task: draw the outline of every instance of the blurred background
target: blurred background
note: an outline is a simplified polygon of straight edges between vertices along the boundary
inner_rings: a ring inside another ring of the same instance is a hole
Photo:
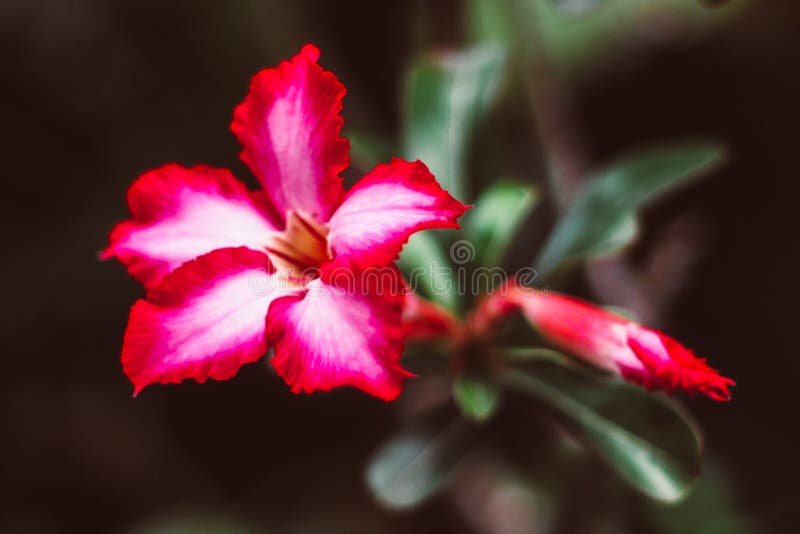
[[[5,126],[3,217],[7,238],[1,274],[7,306],[1,311],[4,353],[0,410],[1,531],[10,532],[170,531],[367,532],[513,532],[485,517],[508,517],[518,510],[501,498],[481,500],[445,492],[413,511],[391,512],[378,505],[365,489],[363,472],[368,457],[397,425],[397,407],[349,390],[295,397],[263,362],[246,366],[233,381],[149,388],[136,399],[118,361],[129,306],[144,293],[119,264],[96,260],[114,223],[126,217],[125,190],[139,173],[169,161],[225,167],[256,185],[238,158],[239,147],[228,128],[233,108],[245,96],[250,76],[314,42],[322,49],[321,65],[335,72],[348,89],[343,115],[349,131],[395,146],[401,126],[405,74],[412,61],[428,50],[464,47],[501,30],[490,2],[455,1],[201,1],[1,0],[0,51],[4,73],[0,103]],[[739,383],[727,406],[699,400],[688,404],[707,432],[706,466],[721,490],[723,503],[651,512],[647,506],[631,506],[622,524],[604,518],[591,505],[598,497],[578,482],[565,498],[586,518],[557,523],[558,532],[730,532],[725,516],[747,532],[791,531],[799,502],[795,384],[800,368],[797,345],[799,227],[796,131],[800,122],[800,4],[791,1],[575,0],[512,0],[536,19],[506,39],[522,55],[532,50],[536,60],[519,63],[494,109],[478,128],[470,160],[476,189],[503,175],[540,183],[550,162],[541,154],[548,147],[560,154],[566,178],[599,165],[631,147],[665,138],[708,136],[724,140],[731,155],[727,164],[707,178],[656,204],[645,213],[643,238],[622,262],[609,259],[588,269],[577,286],[591,287],[599,300],[651,311],[648,320],[682,340]],[[538,123],[524,103],[527,77],[544,96],[533,105]],[[663,514],[684,515],[691,530],[670,527]],[[582,477],[611,477],[601,466],[592,466]],[[520,423],[519,439],[534,430]],[[461,479],[466,486],[480,474]]]

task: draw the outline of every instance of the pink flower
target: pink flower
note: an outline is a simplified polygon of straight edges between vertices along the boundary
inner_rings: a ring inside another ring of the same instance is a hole
[[[316,64],[320,50],[308,44],[291,60],[255,75],[247,98],[235,109],[232,130],[243,146],[241,156],[262,184],[264,192],[251,192],[228,171],[201,166],[186,168],[171,163],[141,176],[127,194],[132,218],[119,224],[112,232],[104,257],[117,257],[149,292],[132,307],[122,350],[122,366],[138,392],[148,384],[231,378],[243,364],[260,359],[271,345],[276,353],[270,362],[295,392],[321,390],[349,384],[388,401],[398,396],[408,372],[401,368],[403,281],[393,263],[410,234],[426,228],[454,228],[466,208],[441,188],[423,163],[397,160],[376,167],[345,194],[340,174],[349,165],[349,142],[340,136],[343,87],[336,77]]]
[[[547,340],[597,366],[620,375],[649,389],[684,390],[691,394],[700,393],[718,401],[730,400],[729,387],[736,383],[724,377],[675,340],[658,331],[650,329],[578,299],[555,293],[547,293],[513,286],[502,300],[513,303],[520,308],[523,314]]]

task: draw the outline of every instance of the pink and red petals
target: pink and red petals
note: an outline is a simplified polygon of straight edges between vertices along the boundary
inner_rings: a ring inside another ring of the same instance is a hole
[[[403,381],[411,375],[401,367],[399,361],[403,346],[403,331],[401,313],[404,295],[395,289],[403,284],[386,287],[378,280],[385,276],[398,276],[387,272],[373,278],[361,272],[351,271],[350,276],[342,270],[331,277],[328,273],[310,283],[304,295],[282,297],[271,304],[267,318],[267,336],[275,351],[271,362],[277,372],[291,387],[294,393],[324,391],[341,386],[353,386],[386,401],[394,400],[401,393]]]
[[[306,45],[294,58],[279,64],[276,68],[264,69],[253,77],[247,97],[235,110],[231,129],[243,146],[241,157],[259,179],[277,210],[282,214],[295,210],[314,217],[321,222],[325,222],[344,196],[340,174],[349,164],[349,143],[339,135],[344,120],[340,115],[345,89],[332,72],[323,70],[316,62],[320,51],[312,45]]]
[[[233,377],[242,365],[260,359],[266,350],[264,321],[271,301],[287,293],[288,288],[279,280],[265,254],[242,247],[216,250],[185,264],[164,278],[161,284],[148,292],[147,299],[140,300],[132,307],[123,345],[122,362],[124,371],[135,386],[135,394],[151,383],[177,383],[190,377],[201,383],[208,378],[223,380]]]
[[[103,258],[117,257],[134,277],[149,287],[156,285],[164,276],[186,262],[216,249],[243,246],[261,248],[275,228],[263,203],[227,170],[198,166],[188,169],[176,164],[169,164],[144,174],[134,182],[128,193],[128,203],[132,218],[119,224],[111,233],[109,246],[102,254]]]
[[[387,401],[397,397],[408,374],[399,363],[408,324],[403,323],[402,310],[407,288],[393,261],[412,232],[428,228],[457,228],[456,220],[467,208],[443,191],[423,163],[398,160],[377,167],[345,196],[340,175],[349,164],[349,143],[341,135],[344,88],[335,76],[318,65],[319,49],[307,44],[293,59],[255,74],[245,100],[235,109],[231,129],[242,144],[241,156],[262,184],[264,192],[250,192],[227,171],[205,167],[186,168],[172,164],[147,173],[135,182],[127,195],[132,217],[115,228],[103,257],[117,257],[149,290],[147,298],[133,305],[123,347],[122,366],[138,392],[148,384],[231,378],[243,364],[260,359],[271,341],[275,346],[274,367],[295,392],[325,390],[348,384]],[[434,336],[456,328],[456,319],[442,311],[423,307],[416,319],[418,332],[433,325]],[[302,277],[290,274],[270,258],[283,258],[288,265],[306,268]],[[288,225],[295,218],[303,226]]]
[[[412,233],[429,228],[458,228],[457,220],[468,208],[456,200],[441,188],[425,165],[418,161],[412,163],[394,158],[390,164],[379,165],[357,183],[347,194],[344,200],[329,221],[329,240],[332,251],[337,255],[344,255],[357,259],[360,264],[366,266],[381,266],[396,260],[404,244]]]
[[[623,375],[649,389],[676,390],[684,390],[691,394],[703,394],[716,401],[729,401],[731,397],[729,388],[735,385],[734,381],[721,375],[714,369],[707,365],[705,359],[697,358],[677,341],[659,332],[653,332],[657,338],[656,343],[646,337],[631,335],[628,340],[629,347],[644,365],[647,369],[647,373],[623,370]]]

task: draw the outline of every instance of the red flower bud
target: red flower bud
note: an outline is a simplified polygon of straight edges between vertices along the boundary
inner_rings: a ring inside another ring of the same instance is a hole
[[[650,390],[658,389],[670,391],[681,389],[691,394],[701,393],[716,401],[726,401],[730,399],[729,387],[735,385],[734,381],[721,375],[677,341],[662,333],[648,328],[598,307],[569,296],[518,287],[510,287],[507,298],[518,306],[529,321],[547,340],[597,366],[618,374],[628,380],[639,384]]]

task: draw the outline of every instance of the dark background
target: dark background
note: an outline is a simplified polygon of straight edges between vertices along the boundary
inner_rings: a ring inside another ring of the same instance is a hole
[[[241,177],[249,176],[237,157],[239,149],[228,128],[233,107],[244,96],[250,75],[293,54],[307,41],[322,47],[322,65],[334,71],[349,89],[344,112],[347,123],[389,137],[397,132],[402,71],[417,51],[416,15],[427,9],[435,21],[429,39],[438,44],[458,44],[459,3],[328,1],[287,2],[37,1],[0,2],[1,112],[3,130],[3,222],[6,238],[2,277],[4,287],[0,462],[0,530],[33,532],[117,530],[158,523],[162,518],[234,516],[247,523],[290,531],[462,532],[465,527],[443,497],[413,513],[389,514],[373,503],[361,482],[366,457],[394,427],[394,407],[352,391],[297,397],[261,363],[246,366],[233,381],[150,388],[134,401],[118,358],[129,305],[143,293],[120,265],[95,259],[114,223],[126,216],[124,191],[139,173],[168,161],[230,167]],[[771,530],[790,525],[800,500],[795,386],[800,368],[798,349],[798,210],[797,134],[800,87],[800,4],[788,2],[759,2],[736,21],[696,41],[659,47],[631,68],[578,88],[576,115],[591,143],[590,160],[600,162],[639,142],[690,134],[709,134],[727,140],[733,157],[720,172],[648,211],[648,225],[684,212],[700,214],[708,233],[695,270],[672,304],[668,330],[739,382],[730,405],[696,401],[691,408],[708,431],[708,449],[729,474],[736,506]]]

